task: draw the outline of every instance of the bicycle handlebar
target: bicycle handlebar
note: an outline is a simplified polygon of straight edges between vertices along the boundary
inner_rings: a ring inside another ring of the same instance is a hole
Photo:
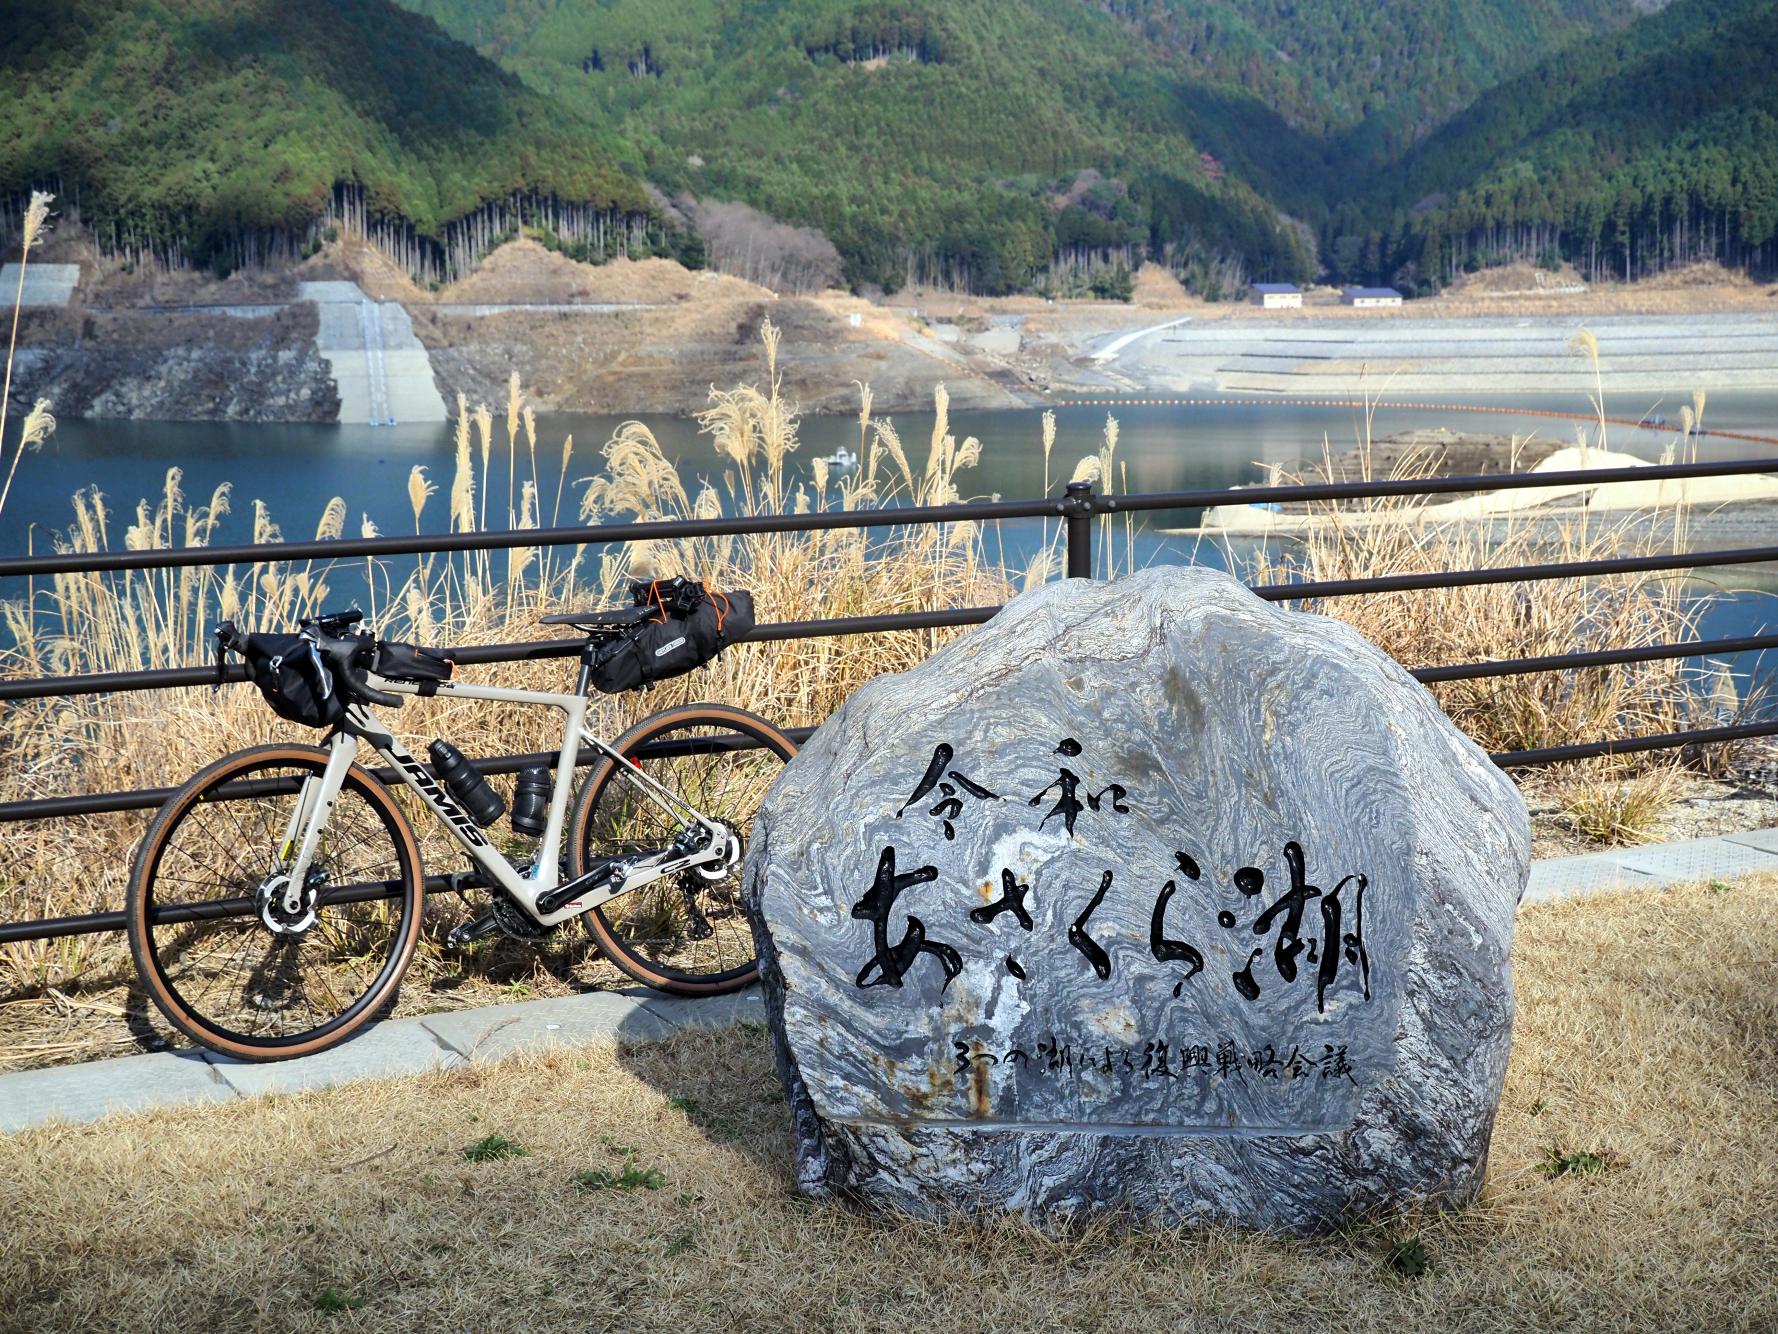
[[[370,634],[342,634],[347,629],[363,620],[363,612],[355,609],[300,619],[299,633],[310,640],[331,669],[335,683],[353,698],[398,709],[405,701],[403,696],[373,687],[366,678],[366,671],[377,640]],[[249,635],[242,633],[231,620],[217,624],[214,634],[216,645],[217,687],[224,681],[227,652],[244,653]]]
[[[338,624],[341,617],[325,617],[316,622],[314,629],[317,645],[334,670],[336,682],[345,687],[348,694],[362,700],[390,707],[399,707],[405,702],[402,696],[376,688],[368,683],[365,672],[375,648],[375,637],[369,634],[337,635],[328,633],[325,628],[328,624]],[[356,611],[339,615],[352,617],[345,624],[350,625],[363,618]]]

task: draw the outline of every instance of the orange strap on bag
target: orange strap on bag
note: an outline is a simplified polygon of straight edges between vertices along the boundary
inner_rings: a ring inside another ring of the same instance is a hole
[[[648,604],[658,608],[658,615],[652,618],[652,623],[665,624],[668,619],[667,609],[664,600],[659,591],[659,580],[652,580],[649,586],[649,600]]]
[[[670,618],[664,598],[660,591],[660,580],[656,579],[649,582],[647,597],[642,605],[654,608],[656,613],[649,619],[652,624],[665,624]],[[699,580],[700,586],[716,612],[718,633],[721,634],[730,606],[727,596],[714,589],[705,581]]]
[[[714,589],[705,581],[700,581],[706,596],[716,611],[718,635],[722,633],[726,617],[730,608],[729,600],[726,595]]]

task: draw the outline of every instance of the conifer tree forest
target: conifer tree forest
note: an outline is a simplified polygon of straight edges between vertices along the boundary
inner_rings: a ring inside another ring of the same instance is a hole
[[[928,281],[983,293],[1126,294],[1134,267],[1158,260],[1206,296],[1232,295],[1252,280],[1390,283],[1424,294],[1479,266],[1515,259],[1574,264],[1588,279],[1634,279],[1701,258],[1772,273],[1778,259],[1778,8],[1767,0],[1088,0],[69,0],[13,15],[0,31],[0,200],[11,218],[31,187],[52,187],[104,248],[133,259],[228,269],[303,254],[341,224],[364,231],[420,281],[448,281],[521,227],[580,259],[665,254],[695,265],[737,253],[739,218],[801,247],[783,274],[887,290]],[[699,225],[725,229],[712,250]]]

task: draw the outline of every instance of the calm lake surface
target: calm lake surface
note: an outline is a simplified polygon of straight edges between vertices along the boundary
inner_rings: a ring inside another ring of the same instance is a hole
[[[217,527],[218,544],[250,541],[254,499],[264,500],[288,540],[309,539],[328,499],[341,495],[351,510],[346,533],[356,537],[363,515],[388,535],[414,530],[405,487],[411,466],[422,465],[440,489],[423,516],[426,531],[444,530],[453,454],[450,427],[74,421],[62,422],[48,445],[22,462],[0,528],[0,552],[49,551],[54,534],[72,523],[71,495],[95,486],[107,499],[112,547],[120,547],[139,500],[158,504],[169,468],[180,467],[186,502],[203,506],[220,483],[232,484],[231,512]],[[1286,401],[1257,406],[1058,408],[1058,438],[1049,465],[1049,493],[1055,495],[1080,458],[1099,449],[1108,410],[1119,422],[1117,490],[1130,492],[1230,486],[1262,479],[1266,465],[1293,466],[1320,455],[1325,441],[1337,453],[1363,438],[1363,413],[1355,409],[1295,405]],[[973,498],[1028,498],[1046,494],[1039,411],[953,412],[952,433],[981,439],[984,457],[964,485]],[[574,436],[560,522],[574,522],[579,493],[602,462],[600,450],[623,417],[558,415],[539,419],[539,466],[546,524],[553,506],[563,437]],[[1729,592],[1708,607],[1703,628],[1706,637],[1753,633],[1778,625],[1778,566],[1710,571],[1699,592]],[[1460,433],[1528,435],[1571,442],[1578,424],[1558,419],[1384,404],[1375,411],[1374,435],[1441,427]],[[722,464],[692,420],[643,417],[686,478],[707,477],[721,486]],[[1707,426],[1778,436],[1778,391],[1712,394],[1707,405]],[[792,474],[806,480],[808,460],[860,443],[855,419],[814,416],[803,421]],[[1137,537],[1138,561],[1223,563],[1212,544],[1148,531]],[[931,413],[890,414],[916,469],[923,463],[933,420]],[[990,550],[1021,564],[1038,540],[1036,521],[989,534]],[[1612,427],[1611,447],[1656,460],[1673,433]],[[1681,402],[1631,401],[1621,395],[1606,406],[1614,416],[1659,413],[1676,422]],[[1700,455],[1707,458],[1767,457],[1770,446],[1707,438]],[[497,414],[496,473],[488,510],[505,513],[504,425]],[[1778,653],[1756,662],[1747,654],[1734,664],[1739,676],[1778,681]],[[1510,406],[1565,413],[1589,411],[1584,400],[1515,398]],[[1149,529],[1195,524],[1197,511],[1148,515]]]

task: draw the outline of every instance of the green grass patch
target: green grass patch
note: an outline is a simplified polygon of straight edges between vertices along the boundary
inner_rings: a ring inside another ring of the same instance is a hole
[[[584,1169],[573,1174],[571,1181],[580,1190],[588,1192],[607,1190],[658,1190],[667,1184],[668,1178],[655,1168],[639,1168],[631,1164],[627,1164],[616,1174],[603,1169]]]
[[[491,1134],[462,1150],[463,1157],[470,1162],[482,1163],[502,1160],[508,1158],[529,1156],[529,1150],[519,1143],[499,1134]]]

